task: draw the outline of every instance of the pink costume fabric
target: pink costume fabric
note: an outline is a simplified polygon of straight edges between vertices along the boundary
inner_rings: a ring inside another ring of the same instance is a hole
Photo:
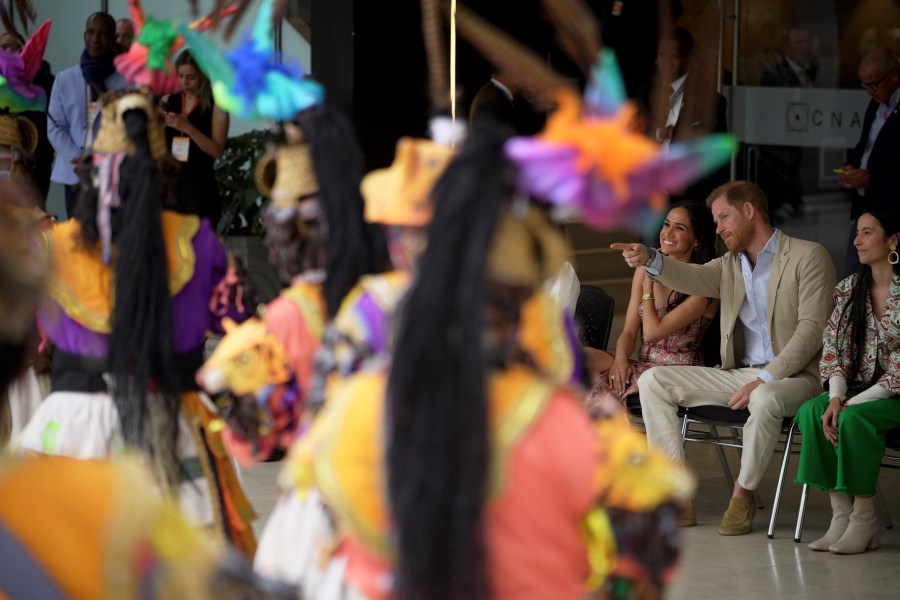
[[[285,349],[291,368],[296,376],[300,389],[305,391],[310,389],[311,379],[314,371],[313,358],[321,345],[322,331],[315,331],[316,327],[310,323],[296,303],[283,294],[269,303],[263,319],[267,327],[279,340]]]
[[[587,593],[586,583],[591,573],[582,528],[585,516],[597,502],[595,475],[600,456],[596,435],[582,408],[569,395],[557,393],[551,398],[542,414],[516,443],[505,465],[503,491],[485,505],[484,520],[491,594],[495,600],[580,599]],[[374,557],[351,537],[343,542],[342,553],[348,557],[346,577],[371,600],[389,600],[391,566]]]

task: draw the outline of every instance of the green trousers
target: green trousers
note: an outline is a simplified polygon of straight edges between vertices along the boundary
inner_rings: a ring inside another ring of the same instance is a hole
[[[838,415],[838,444],[835,448],[825,436],[821,420],[829,402],[828,392],[806,402],[798,411],[794,419],[802,434],[802,441],[797,478],[797,482],[828,491],[840,491],[853,496],[870,496],[875,494],[880,465],[885,449],[885,433],[889,430],[900,426],[900,398],[896,397],[871,401],[863,404],[845,407]]]

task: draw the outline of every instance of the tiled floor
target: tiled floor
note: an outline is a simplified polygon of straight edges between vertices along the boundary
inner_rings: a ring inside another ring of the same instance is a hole
[[[696,504],[699,526],[685,529],[686,553],[682,570],[669,595],[674,600],[719,597],[742,598],[898,598],[900,593],[892,582],[900,565],[900,532],[895,529],[882,531],[881,549],[860,555],[842,556],[810,551],[805,544],[823,535],[830,521],[830,508],[826,493],[810,490],[801,544],[795,543],[793,539],[801,486],[793,482],[796,472],[796,454],[792,458],[774,539],[769,540],[766,536],[780,463],[781,454],[776,454],[760,487],[765,508],[757,513],[754,532],[746,536],[730,537],[719,536],[717,530],[720,518],[726,508],[730,494],[713,448],[705,445],[694,444],[687,447],[687,460],[697,474],[699,482]],[[882,468],[880,482],[883,495],[896,520],[900,521],[900,472]],[[733,469],[737,468],[737,454],[727,452]]]
[[[786,486],[775,539],[769,540],[766,535],[781,456],[776,455],[760,488],[766,507],[758,512],[754,523],[756,530],[750,535],[735,537],[720,537],[717,532],[720,516],[727,506],[730,494],[712,447],[694,443],[687,448],[687,460],[697,474],[699,485],[695,503],[699,526],[684,529],[686,548],[682,569],[668,596],[673,600],[694,600],[702,598],[754,599],[759,598],[871,599],[900,597],[894,578],[900,565],[900,528],[882,531],[881,549],[854,556],[842,556],[809,551],[805,544],[823,534],[831,517],[825,493],[810,491],[802,545],[792,540],[801,486],[792,482],[796,471],[796,456],[792,457],[789,480]],[[257,527],[260,532],[276,498],[276,479],[279,463],[269,463],[242,473],[245,487],[260,516]],[[900,523],[900,472],[882,469],[881,489],[895,519]],[[737,457],[729,451],[733,470],[737,468]]]

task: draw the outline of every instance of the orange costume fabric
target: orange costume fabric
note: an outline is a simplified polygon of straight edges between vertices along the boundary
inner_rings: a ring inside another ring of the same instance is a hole
[[[26,459],[8,459],[0,463],[0,524],[18,547],[2,557],[9,562],[14,552],[24,553],[58,591],[69,599],[93,599],[137,597],[160,598],[205,598],[215,559],[215,550],[206,538],[183,520],[176,506],[162,500],[139,461],[121,460],[116,462],[49,457]],[[0,600],[5,598],[11,582],[0,581]]]

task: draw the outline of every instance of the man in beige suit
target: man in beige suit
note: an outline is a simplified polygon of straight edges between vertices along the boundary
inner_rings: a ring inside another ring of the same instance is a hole
[[[730,252],[702,266],[666,259],[663,253],[639,244],[614,244],[631,267],[644,266],[651,277],[681,293],[721,299],[721,366],[714,368],[686,366],[654,367],[639,377],[641,406],[649,442],[683,461],[683,447],[677,413],[677,406],[723,405],[736,410],[749,409],[750,416],[745,426],[741,468],[730,503],[718,530],[723,536],[750,533],[756,508],[752,497],[773,453],[784,417],[792,416],[804,401],[822,392],[818,369],[824,326],[832,310],[832,291],[836,283],[835,267],[822,245],[789,237],[770,225],[765,194],[753,183],[738,181],[719,186],[707,199],[719,234]],[[697,523],[691,506],[683,517],[686,525]],[[652,293],[643,297],[652,301]]]

